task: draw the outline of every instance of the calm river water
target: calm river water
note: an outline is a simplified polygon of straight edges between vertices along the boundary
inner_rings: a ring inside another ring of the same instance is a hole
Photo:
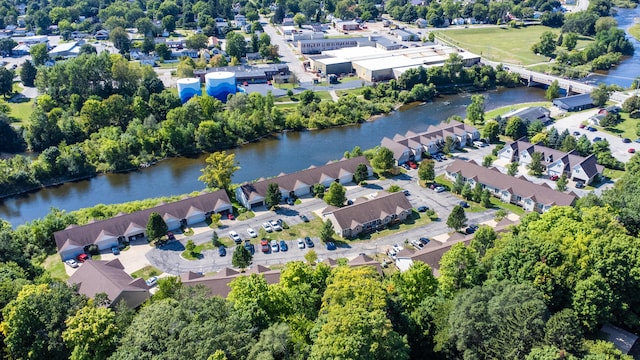
[[[430,125],[439,123],[452,115],[464,115],[466,107],[470,102],[470,94],[444,97],[432,103],[409,107],[364,124],[318,131],[290,132],[276,135],[272,138],[233,149],[241,168],[232,179],[237,183],[296,171],[341,158],[344,152],[356,146],[366,149],[378,145],[384,136],[392,137],[397,133],[403,134],[407,131],[424,131]],[[203,184],[197,180],[204,165],[205,155],[195,158],[174,158],[163,161],[152,167],[131,173],[102,175],[89,180],[74,182],[7,199],[0,200],[0,218],[7,220],[15,226],[45,216],[51,207],[72,211],[102,203],[111,204],[162,196],[177,195],[203,189]],[[514,89],[504,89],[485,93],[487,109],[518,103],[544,100],[543,89],[522,87]],[[640,70],[640,43],[633,39],[636,53],[606,75],[597,75],[590,80],[629,86]],[[617,19],[621,28],[627,29],[640,14],[640,9],[620,10]]]

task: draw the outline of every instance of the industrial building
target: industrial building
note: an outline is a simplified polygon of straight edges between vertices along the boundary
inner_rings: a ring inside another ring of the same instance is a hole
[[[254,84],[266,83],[274,78],[274,76],[283,79],[288,78],[290,71],[286,64],[272,64],[274,65],[260,66],[230,66],[226,67],[212,68],[206,70],[195,70],[194,75],[200,78],[200,82],[205,82],[205,75],[212,72],[231,72],[235,74],[235,79],[237,86],[245,83]]]
[[[399,77],[407,69],[418,67],[440,66],[453,54],[460,55],[465,66],[470,66],[480,61],[480,56],[458,49],[442,45],[434,45],[385,51],[377,47],[369,46],[350,47],[337,50],[323,51],[321,56],[310,57],[310,67],[314,70],[325,74],[354,72],[362,79],[373,82],[378,81],[383,81]]]

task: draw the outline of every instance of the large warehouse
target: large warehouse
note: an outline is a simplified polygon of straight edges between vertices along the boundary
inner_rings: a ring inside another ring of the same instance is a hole
[[[465,66],[470,66],[480,61],[480,56],[461,50],[447,46],[435,45],[416,47],[387,51],[371,46],[354,47],[328,51],[323,51],[322,55],[309,57],[311,68],[324,74],[337,74],[354,72],[361,78],[368,81],[383,81],[395,78],[407,69],[422,66],[426,67],[433,66],[441,66],[449,58],[450,54],[457,54],[462,57]]]

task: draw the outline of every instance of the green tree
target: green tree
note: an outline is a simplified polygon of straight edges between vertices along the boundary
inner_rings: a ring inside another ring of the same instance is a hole
[[[464,243],[456,243],[441,257],[439,271],[440,275],[438,279],[440,290],[447,296],[452,296],[458,291],[465,288],[469,288],[481,282],[482,273],[478,259],[478,255],[473,248],[464,245]]]
[[[20,77],[23,84],[25,86],[31,87],[34,86],[34,82],[37,74],[37,70],[35,66],[30,61],[26,60],[23,64],[20,71]]]
[[[464,210],[460,205],[456,205],[452,210],[447,220],[446,225],[451,228],[457,231],[465,226],[467,219]]]
[[[318,258],[317,254],[314,249],[310,250],[304,255],[304,257],[308,264],[312,265],[315,264]]]
[[[329,205],[338,207],[342,207],[346,201],[346,196],[345,198],[346,191],[345,187],[339,183],[333,182],[326,193],[325,193],[323,198],[325,202]]]
[[[299,13],[295,15],[293,19],[294,22],[300,29],[305,22],[306,22],[306,18],[304,14],[300,13]]]
[[[545,31],[540,37],[540,41],[532,46],[532,52],[543,55],[548,57],[552,56],[556,49],[556,41],[554,33],[550,31]]]
[[[43,44],[38,44],[31,46],[29,51],[32,58],[32,60],[35,66],[45,65],[44,64],[49,58],[47,44],[41,43]]]
[[[175,30],[176,26],[176,21],[174,16],[172,15],[167,15],[162,18],[162,25],[165,30],[170,34]]]
[[[193,257],[195,255],[194,251],[195,251],[196,246],[193,240],[191,239],[190,239],[186,242],[185,246],[185,250],[189,253],[189,255]]]
[[[457,194],[461,194],[465,184],[466,183],[464,179],[461,174],[457,174],[456,177],[455,181],[451,190],[453,193]]]
[[[117,27],[109,32],[109,40],[113,43],[115,48],[119,50],[121,54],[126,54],[129,50],[131,45],[131,41],[128,36],[126,30],[121,27]]]
[[[288,359],[293,357],[295,353],[295,350],[290,327],[287,323],[279,322],[272,325],[268,328],[260,332],[260,336],[258,341],[252,348],[248,358],[249,360],[270,359]]]
[[[200,171],[203,173],[198,179],[206,184],[209,189],[223,189],[228,190],[231,183],[231,178],[236,171],[240,169],[239,165],[235,160],[235,153],[230,153],[228,154],[224,151],[220,152],[214,152],[209,155],[206,160],[207,166]]]
[[[252,261],[252,256],[250,252],[242,245],[237,245],[234,251],[232,258],[232,263],[234,267],[243,269],[248,267]]]
[[[366,164],[363,163],[358,165],[355,171],[354,176],[354,182],[358,184],[359,184],[364,181],[366,181],[369,177],[369,170]]]
[[[269,183],[267,189],[267,191],[265,197],[265,204],[267,208],[271,209],[275,207],[281,202],[282,198],[282,194],[280,190],[279,185],[276,183]]]
[[[482,137],[491,143],[498,141],[500,133],[500,127],[497,121],[491,120],[486,123],[482,130]]]
[[[474,234],[474,237],[469,246],[476,251],[480,257],[484,256],[487,250],[493,248],[497,235],[495,231],[491,227],[487,226],[480,226]]]
[[[575,33],[569,33],[565,34],[563,40],[562,45],[565,47],[570,51],[574,49],[577,44],[578,38],[579,40],[579,35]]]
[[[559,84],[557,80],[554,80],[550,86],[548,88],[545,93],[545,98],[550,101],[560,96],[560,88]]]
[[[194,77],[195,63],[192,58],[187,57],[183,57],[185,58],[181,59],[177,67],[176,71],[176,75],[180,78],[190,78]]]
[[[12,95],[13,91],[13,82],[14,72],[3,67],[0,67],[0,94],[6,99]]]
[[[244,38],[241,34],[233,32],[229,32],[226,37],[226,41],[225,50],[227,54],[233,58],[239,59],[243,57],[246,53],[246,42]]]
[[[418,176],[420,180],[425,182],[425,183],[434,181],[435,177],[435,164],[433,160],[429,160],[425,159],[420,164],[418,170]]]
[[[185,44],[189,49],[193,49],[197,50],[204,49],[207,47],[207,43],[208,39],[206,35],[202,34],[193,34],[187,38]]]
[[[530,174],[537,177],[541,176],[545,170],[545,168],[543,164],[542,163],[543,158],[543,154],[539,152],[534,152],[531,156],[531,161],[527,166],[528,169]]]
[[[481,198],[480,202],[482,206],[488,209],[492,207],[491,198],[491,194],[489,190],[488,189],[484,189],[482,192]]]
[[[443,145],[442,150],[443,153],[448,155],[449,154],[454,150],[457,145],[457,141],[451,136],[447,136],[445,139],[444,147]]]
[[[567,190],[567,187],[568,181],[566,173],[563,173],[557,181],[556,184],[556,189],[559,191],[563,192]]]
[[[315,197],[323,198],[325,191],[325,186],[322,184],[314,184],[312,188],[312,191]]]
[[[463,186],[461,193],[461,196],[466,200],[471,200],[473,193],[470,185],[467,181]]]
[[[72,351],[70,358],[74,360],[89,359],[106,359],[112,354],[116,347],[119,331],[115,324],[115,315],[110,308],[89,305],[82,308],[74,315],[68,318],[65,323],[67,327],[62,334],[62,338],[67,345]]]
[[[159,57],[163,60],[170,60],[171,58],[171,51],[168,46],[164,43],[160,43],[155,45],[155,51],[158,56]]]
[[[335,233],[334,229],[333,224],[330,219],[327,219],[323,224],[323,225],[320,231],[320,238],[322,242],[326,243],[333,240],[333,237]]]
[[[495,158],[491,153],[483,158],[482,166],[487,168],[491,167]]]
[[[380,171],[384,171],[383,172],[391,170],[393,167],[395,162],[393,152],[389,149],[385,147],[380,147],[376,149],[375,154],[371,161],[372,166]]]
[[[211,239],[212,243],[214,247],[218,247],[223,244],[220,241],[218,233],[215,231],[213,231]]]
[[[572,353],[576,353],[580,351],[582,347],[583,336],[583,332],[578,319],[575,314],[571,309],[564,309],[551,316],[545,325],[545,342],[558,348],[568,351]]]
[[[527,135],[527,128],[525,124],[519,117],[515,116],[510,118],[507,122],[505,129],[505,135],[515,140],[519,139],[522,137]]]
[[[484,123],[485,99],[483,95],[472,95],[471,100],[471,104],[467,105],[466,115],[469,120],[475,125]]]
[[[422,262],[414,262],[408,270],[400,273],[393,277],[393,281],[395,289],[398,294],[405,309],[409,312],[411,312],[420,306],[420,303],[427,298],[435,295],[438,289],[438,281],[433,275],[432,270],[428,265]]]
[[[149,220],[146,226],[146,231],[147,239],[150,241],[158,240],[166,234],[168,230],[168,227],[165,221],[162,217],[158,212],[152,212],[149,216]]]
[[[611,90],[608,86],[604,84],[600,84],[597,88],[593,89],[593,90],[590,94],[590,96],[595,106],[600,107],[604,105],[609,99],[611,91]]]

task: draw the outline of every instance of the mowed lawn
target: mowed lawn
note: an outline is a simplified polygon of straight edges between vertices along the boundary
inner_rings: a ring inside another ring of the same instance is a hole
[[[529,65],[549,61],[547,57],[534,54],[531,50],[532,45],[539,41],[541,34],[549,30],[558,36],[561,29],[555,29],[543,26],[530,26],[518,28],[499,27],[481,28],[473,28],[442,31],[436,32],[436,36],[455,45],[494,61],[520,65]],[[576,48],[580,49],[588,44],[591,40],[587,38],[581,37],[578,42]]]

